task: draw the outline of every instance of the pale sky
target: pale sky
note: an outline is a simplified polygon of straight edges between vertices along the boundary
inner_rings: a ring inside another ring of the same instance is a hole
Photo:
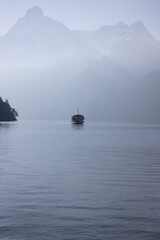
[[[0,36],[6,33],[16,22],[19,18],[23,17],[28,9],[34,6],[39,6],[43,11],[45,15],[50,17],[62,23],[71,29],[88,30],[94,30],[98,28],[103,25],[114,24],[118,23],[119,21],[123,21],[127,24],[130,24],[138,20],[142,20],[148,29],[156,38],[160,40],[160,0],[0,0]]]

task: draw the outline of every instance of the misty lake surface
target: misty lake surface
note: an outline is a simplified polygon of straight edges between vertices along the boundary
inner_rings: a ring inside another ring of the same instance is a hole
[[[127,125],[91,123],[86,122],[84,126],[73,126],[68,122],[40,121],[19,121],[15,123],[0,123],[0,240],[7,240],[87,240],[91,239],[98,240],[129,240],[134,239],[156,240],[160,239],[160,125]]]

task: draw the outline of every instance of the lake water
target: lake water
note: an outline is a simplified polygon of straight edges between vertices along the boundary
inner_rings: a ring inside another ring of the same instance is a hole
[[[133,240],[137,239],[154,240],[160,239],[160,126],[144,125],[119,125],[87,123],[83,126],[71,126],[68,122],[34,121],[21,121],[14,123],[0,123],[0,240],[91,240]]]

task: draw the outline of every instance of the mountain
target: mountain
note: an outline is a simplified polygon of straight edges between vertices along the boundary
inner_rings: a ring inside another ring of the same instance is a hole
[[[134,36],[141,36],[146,39],[151,41],[155,41],[154,37],[151,35],[144,25],[142,21],[138,21],[130,25],[127,25],[121,21],[115,25],[106,25],[94,31],[75,31],[75,32],[78,37],[91,43],[96,47],[101,49],[102,52],[106,54],[109,49],[110,51],[110,49],[114,43],[127,39]]]
[[[28,48],[34,49],[37,50],[42,48],[47,49],[49,46],[51,49],[54,47],[62,48],[65,47],[63,43],[64,43],[63,39],[65,38],[65,44],[71,38],[69,29],[64,25],[48,17],[44,16],[42,11],[39,7],[35,7],[33,8],[28,10],[25,16],[17,21],[17,22],[8,32],[5,36],[1,37],[0,42],[1,46],[3,43],[3,47],[9,46],[10,49],[18,50],[18,48],[22,49],[22,46],[26,52]]]
[[[137,74],[144,75],[153,69],[160,69],[160,44],[150,33],[144,25],[142,21],[138,21],[130,25],[126,25],[125,23],[121,22],[115,25],[106,25],[95,31],[86,32],[80,31],[76,31],[77,36],[91,44],[95,48],[101,53],[101,56],[105,54],[113,59],[125,67],[133,72],[136,72]]]
[[[106,25],[94,31],[85,31],[71,30],[63,24],[44,15],[42,11],[39,7],[33,7],[10,29],[6,35],[0,37],[0,86],[1,94],[8,96],[19,111],[21,116],[25,118],[34,118],[69,119],[73,112],[79,106],[89,120],[129,122],[160,122],[158,103],[160,92],[159,83],[160,61],[160,44],[150,33],[140,20],[130,25],[120,22],[115,25]]]
[[[10,29],[6,35],[0,38],[0,53],[1,51],[0,59],[1,67],[6,64],[13,66],[17,64],[18,65],[39,65],[51,66],[63,63],[64,65],[69,63],[73,64],[76,62],[80,65],[88,64],[92,63],[100,58],[104,55],[110,56],[125,67],[129,68],[131,70],[144,75],[154,68],[155,70],[159,68],[160,54],[160,45],[149,32],[141,21],[138,21],[130,25],[120,22],[115,25],[106,25],[94,31],[79,31],[71,30],[63,24],[44,15],[42,11],[39,7],[33,7],[27,11],[24,17],[18,20],[16,24]]]
[[[129,69],[133,72],[139,73],[142,76],[149,72],[153,70],[160,69],[160,47],[159,42],[155,40],[144,26],[142,22],[138,22],[131,25],[131,30],[132,30],[130,36],[127,37],[113,44],[111,50],[112,54],[111,55],[115,60],[119,62],[128,69]]]
[[[79,88],[80,94],[83,93],[83,97],[84,105],[86,102],[88,106],[85,110],[85,113],[90,120],[95,119],[100,121],[117,122],[132,122],[133,118],[135,120],[134,116],[136,111],[135,107],[137,100],[136,96],[137,92],[137,80],[134,75],[112,59],[108,57],[104,56],[103,57],[86,70],[80,77],[80,84]]]
[[[44,15],[42,11],[39,7],[34,7],[29,9],[23,18],[19,19],[15,25],[10,29],[6,35],[0,38],[0,53],[1,51],[0,60],[1,65],[9,64],[14,65],[24,64],[47,65],[52,64],[57,61],[63,62],[64,59],[69,58],[75,58],[85,54],[86,46],[89,52],[91,47],[87,47],[85,43],[77,38],[73,32],[69,30],[66,26],[61,23],[54,20]]]
[[[87,107],[88,108],[84,109],[84,113],[88,118],[90,120],[95,120],[107,122],[136,123],[160,123],[160,110],[159,106],[160,100],[160,71],[153,71],[146,75],[141,79],[134,75],[128,70],[110,58],[105,56],[98,61],[84,72],[83,73],[80,78],[79,93],[79,98],[83,93],[83,105],[87,102]],[[78,91],[77,94],[78,97]]]

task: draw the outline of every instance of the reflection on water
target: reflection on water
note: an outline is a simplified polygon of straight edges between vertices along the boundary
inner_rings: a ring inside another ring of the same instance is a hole
[[[83,130],[84,128],[84,124],[71,124],[72,129],[75,130]]]
[[[0,240],[27,240],[31,239],[38,240],[69,240],[73,239],[114,240],[130,240],[135,239],[156,240],[160,238],[159,221],[160,197],[159,191],[160,187],[160,126],[120,125],[98,124],[94,123],[90,124],[72,126],[68,123],[56,123],[49,121],[37,122],[27,121],[7,126],[0,126]]]
[[[10,128],[16,127],[14,126],[18,123],[12,122],[0,122],[0,132],[3,130],[8,130]]]
[[[11,126],[11,124],[7,123],[0,123],[0,129],[3,128],[7,128]]]

